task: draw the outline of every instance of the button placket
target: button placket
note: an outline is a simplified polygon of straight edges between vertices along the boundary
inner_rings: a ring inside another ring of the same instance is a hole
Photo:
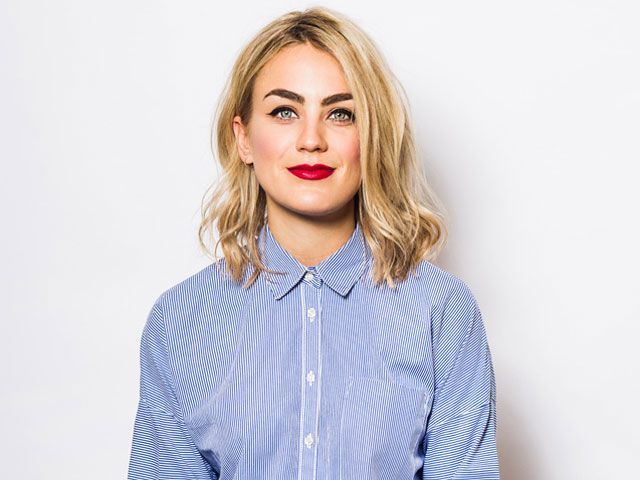
[[[301,436],[300,440],[302,452],[300,457],[301,465],[300,472],[303,478],[315,478],[315,470],[317,462],[317,452],[319,439],[318,432],[318,421],[320,401],[320,336],[321,335],[319,317],[319,293],[320,281],[313,272],[307,272],[304,277],[305,281],[302,285],[302,298],[303,320],[306,324],[303,328],[303,359],[302,380],[303,388],[302,405]]]

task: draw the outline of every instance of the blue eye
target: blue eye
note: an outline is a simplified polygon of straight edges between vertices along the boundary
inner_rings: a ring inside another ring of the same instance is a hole
[[[355,122],[355,117],[354,113],[349,110],[345,109],[337,109],[330,113],[330,118],[341,124],[351,123]],[[268,114],[273,117],[282,120],[289,120],[297,117],[297,115],[293,109],[289,107],[283,106],[276,108]]]
[[[290,115],[280,116],[277,114],[282,113],[286,113],[295,114],[295,113],[291,108],[287,107],[278,107],[268,114],[270,115],[270,116],[284,120],[287,120],[293,118],[295,118]]]
[[[355,121],[355,115],[350,111],[346,109],[337,109],[332,112],[331,115],[337,114],[341,115],[338,118],[334,117],[339,123],[344,123],[351,122]]]

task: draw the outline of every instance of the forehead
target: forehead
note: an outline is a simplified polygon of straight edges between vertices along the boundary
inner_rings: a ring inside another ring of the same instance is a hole
[[[314,96],[315,93],[319,96],[341,92],[350,92],[343,70],[339,62],[329,53],[307,44],[290,45],[281,50],[263,66],[256,78],[255,86],[256,94],[264,93],[274,88],[285,88],[304,95]]]

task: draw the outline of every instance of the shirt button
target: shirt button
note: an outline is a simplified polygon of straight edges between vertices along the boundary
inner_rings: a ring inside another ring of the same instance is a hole
[[[304,279],[310,282],[313,280],[313,274],[311,273],[307,273],[304,275]]]
[[[315,318],[316,314],[316,312],[315,308],[312,307],[308,309],[307,312],[308,317],[312,319]]]
[[[313,435],[310,433],[305,437],[304,441],[305,445],[309,448],[313,445],[314,441]]]
[[[306,379],[310,386],[312,385],[315,379],[315,375],[313,371],[311,370],[307,373],[306,378]]]

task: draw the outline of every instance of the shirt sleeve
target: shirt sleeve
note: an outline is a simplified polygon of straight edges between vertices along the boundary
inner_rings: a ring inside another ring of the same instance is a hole
[[[175,394],[168,354],[165,330],[160,297],[151,310],[142,333],[140,348],[140,396],[134,426],[128,473],[128,480],[163,479],[217,480],[216,474],[194,444],[182,419],[182,413]]]
[[[431,411],[429,415],[424,442],[423,480],[499,480],[499,470],[496,443],[496,388],[491,356],[480,310],[468,287],[461,281],[448,298],[445,305],[435,317],[432,328],[436,387]]]

